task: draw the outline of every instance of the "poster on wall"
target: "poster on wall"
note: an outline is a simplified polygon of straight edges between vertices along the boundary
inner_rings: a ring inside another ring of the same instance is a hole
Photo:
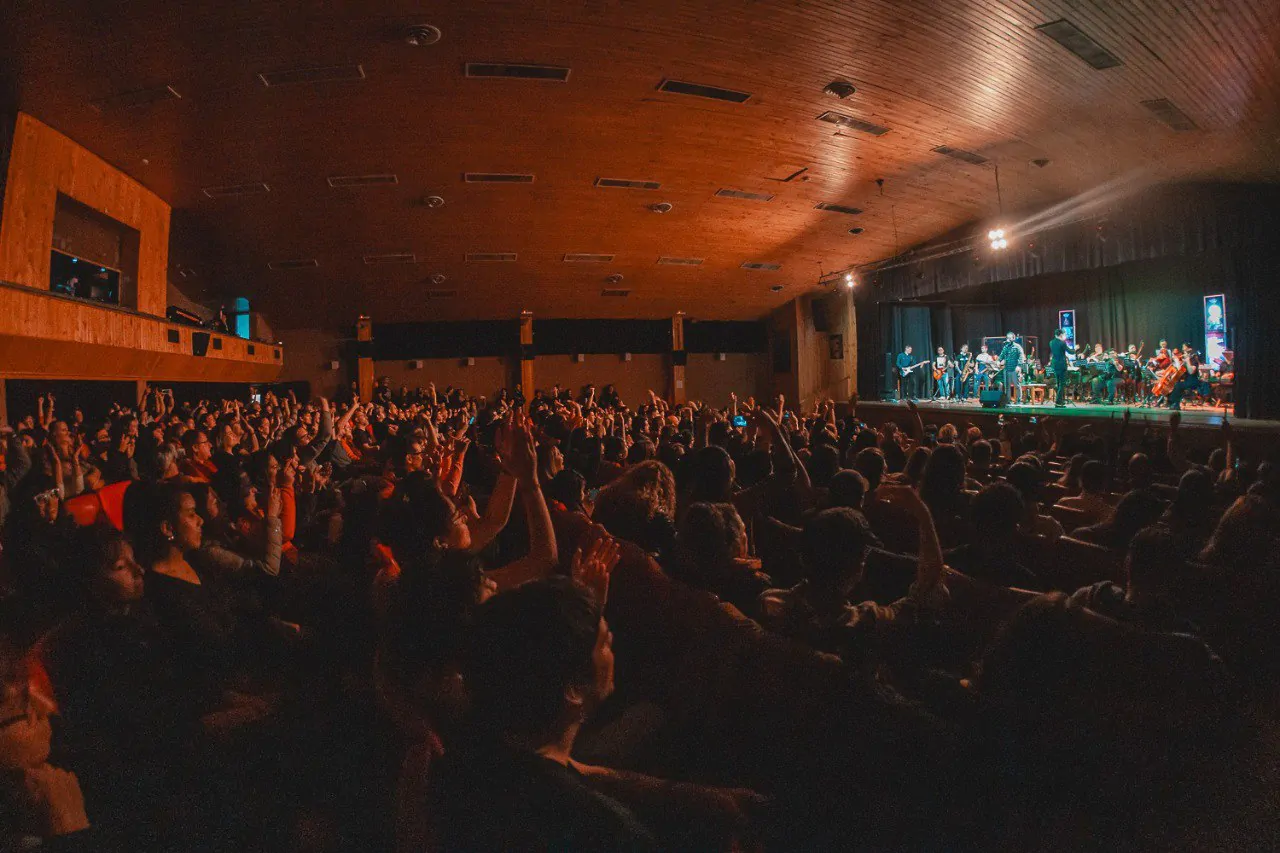
[[[1069,350],[1074,350],[1076,343],[1076,330],[1075,313],[1074,309],[1064,309],[1059,311],[1059,321],[1058,326],[1063,329],[1066,334],[1065,341]]]
[[[1221,359],[1226,348],[1226,329],[1225,298],[1223,294],[1204,296],[1205,363],[1212,366],[1217,365]]]
[[[829,351],[829,356],[831,360],[844,360],[844,355],[843,334],[831,334],[828,339]]]

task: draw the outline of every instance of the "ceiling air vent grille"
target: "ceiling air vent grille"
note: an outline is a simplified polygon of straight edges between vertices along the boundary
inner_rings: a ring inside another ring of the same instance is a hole
[[[90,106],[100,113],[114,110],[145,106],[165,101],[178,100],[183,97],[171,86],[166,85],[141,89],[110,95],[90,101]]]
[[[1081,30],[1074,24],[1066,20],[1060,20],[1037,26],[1036,30],[1049,37],[1096,70],[1103,70],[1119,66],[1123,63]]]
[[[701,258],[683,257],[675,257],[663,256],[658,259],[657,263],[661,265],[673,265],[696,266],[701,265],[705,260]]]
[[[659,189],[661,185],[660,182],[654,181],[619,179],[597,178],[594,184],[595,187],[610,188],[623,188],[653,190]]]
[[[409,264],[416,263],[416,255],[413,253],[386,253],[382,254],[367,255],[363,256],[363,262],[367,265],[390,264]]]
[[[358,188],[398,184],[398,176],[394,174],[371,174],[365,175],[332,176],[327,179],[330,188]]]
[[[715,196],[722,197],[767,202],[770,201],[775,197],[771,194],[754,193],[730,189],[721,189],[716,192]]]
[[[566,82],[570,74],[570,68],[532,64],[480,63],[472,62],[465,65],[465,76],[469,78],[486,79],[524,79]]]
[[[971,152],[942,145],[931,149],[933,152],[974,165],[983,165],[989,161],[980,155]]]
[[[620,288],[604,288],[601,293],[602,296],[607,297],[626,297],[630,295],[632,291],[630,289]]]
[[[1176,131],[1191,131],[1199,128],[1194,121],[1168,99],[1162,98],[1142,101],[1141,105],[1150,111],[1160,120]]]
[[[293,270],[313,268],[318,267],[318,261],[314,258],[310,259],[293,259],[277,261],[269,263],[269,269],[274,270]]]
[[[208,198],[213,198],[262,194],[270,192],[269,186],[263,182],[247,183],[205,187],[202,191]]]
[[[857,215],[863,213],[862,209],[830,203],[818,203],[815,207],[815,209],[832,212],[850,215]]]
[[[700,84],[671,80],[664,80],[658,87],[659,91],[674,93],[736,103],[743,103],[752,97],[750,93],[731,90]]]
[[[441,299],[456,298],[458,295],[458,289],[430,289],[423,292],[424,297],[428,299]]]
[[[877,136],[881,136],[889,132],[889,128],[851,116],[833,111],[828,111],[817,116],[818,120],[837,125],[837,126]]]
[[[611,254],[573,253],[566,253],[563,257],[563,262],[578,263],[607,263],[612,262],[615,256]]]
[[[741,269],[765,271],[775,271],[780,270],[782,265],[780,263],[760,262],[746,262],[741,265]]]
[[[500,173],[464,173],[464,182],[469,183],[532,183],[535,179],[534,174]]]
[[[360,64],[301,68],[259,73],[259,78],[266,87],[271,87],[300,84],[308,84],[357,81],[365,79],[365,72]]]
[[[513,262],[517,260],[517,253],[512,252],[508,253],[496,253],[476,252],[466,254],[465,259],[469,262]]]

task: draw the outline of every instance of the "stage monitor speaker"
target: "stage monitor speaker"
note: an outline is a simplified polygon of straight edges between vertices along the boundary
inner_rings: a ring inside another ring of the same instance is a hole
[[[815,331],[819,333],[828,333],[831,329],[831,313],[828,297],[816,297],[811,300],[811,309]]]
[[[204,357],[207,353],[210,344],[211,334],[207,332],[192,332],[192,352],[193,356]]]
[[[989,389],[980,392],[980,403],[983,408],[995,408],[1003,406],[1006,401],[1003,389]]]

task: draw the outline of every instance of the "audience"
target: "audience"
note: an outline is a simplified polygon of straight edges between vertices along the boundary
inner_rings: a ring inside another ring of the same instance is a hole
[[[806,411],[783,400],[671,404],[652,394],[632,410],[613,387],[471,395],[458,388],[394,389],[380,380],[370,402],[264,393],[259,401],[179,400],[151,389],[141,402],[59,419],[52,394],[0,433],[0,765],[0,843],[22,849],[331,850],[937,849],[1222,846],[1208,827],[1228,828],[1240,850],[1268,846],[1261,768],[1274,764],[1276,654],[1269,630],[1280,615],[1278,469],[1239,460],[1225,428],[1225,447],[1196,457],[1173,430],[1034,428],[1009,419],[990,435],[974,424],[926,427],[913,405],[875,429],[827,399]]]

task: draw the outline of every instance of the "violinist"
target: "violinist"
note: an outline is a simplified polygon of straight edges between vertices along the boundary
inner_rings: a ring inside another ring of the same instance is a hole
[[[1175,352],[1170,355],[1174,365],[1180,365],[1185,369],[1185,373],[1181,376],[1169,394],[1169,407],[1171,411],[1180,411],[1183,397],[1187,391],[1198,389],[1201,383],[1199,373],[1200,361],[1194,349],[1190,343],[1184,343],[1180,356]]]

